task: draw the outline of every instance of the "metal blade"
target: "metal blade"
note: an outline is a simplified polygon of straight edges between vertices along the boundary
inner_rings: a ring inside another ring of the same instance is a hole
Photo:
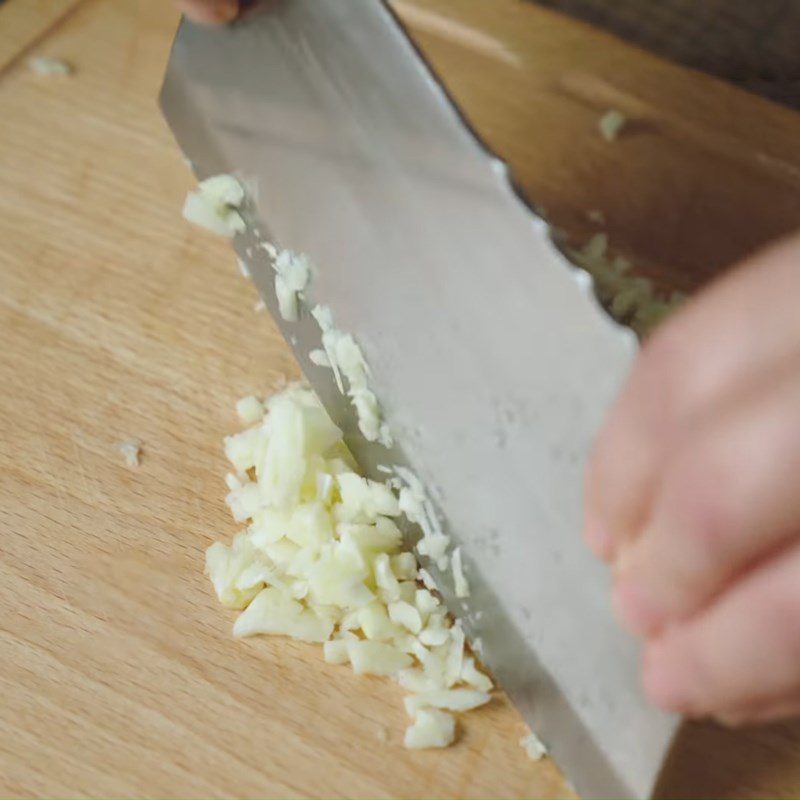
[[[462,547],[472,591],[467,603],[454,599],[449,576],[439,576],[445,598],[480,645],[483,658],[580,792],[590,796],[646,796],[651,789],[678,721],[648,708],[638,687],[637,647],[615,624],[608,606],[609,577],[580,541],[582,472],[589,445],[629,366],[635,347],[633,335],[610,322],[594,301],[588,276],[570,266],[552,245],[545,226],[514,193],[503,165],[485,150],[465,124],[387,8],[375,0],[290,0],[221,31],[181,26],[161,97],[165,115],[200,178],[225,171],[239,174],[256,196],[248,231],[234,242],[306,373],[367,473],[380,479],[377,464],[408,463],[431,489],[448,531]],[[307,253],[317,267],[311,301],[331,305],[337,326],[356,335],[371,367],[374,387],[399,445],[391,452],[360,439],[350,407],[335,388],[330,371],[311,365],[307,354],[321,342],[316,322],[307,315],[298,323],[285,323],[277,317],[271,267],[254,249],[257,227],[284,247]]]

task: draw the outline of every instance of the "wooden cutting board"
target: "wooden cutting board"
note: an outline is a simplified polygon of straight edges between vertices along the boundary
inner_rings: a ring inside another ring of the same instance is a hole
[[[167,0],[8,0],[0,9],[0,706],[0,796],[135,796],[564,797],[571,793],[550,760],[532,764],[516,744],[525,727],[504,696],[466,718],[458,745],[444,753],[408,753],[401,746],[404,716],[398,687],[322,663],[318,648],[272,639],[233,642],[230,615],[219,607],[201,571],[205,546],[236,531],[224,505],[222,436],[238,428],[232,405],[243,394],[265,392],[298,369],[268,317],[254,312],[255,292],[238,274],[228,245],[183,223],[179,206],[192,182],[154,103],[177,18]],[[579,239],[591,232],[584,211],[604,209],[613,242],[668,285],[690,286],[731,257],[799,221],[800,121],[791,113],[645,56],[586,28],[513,0],[486,2],[423,0],[394,4],[485,139],[511,162],[521,182],[557,222]],[[675,758],[669,794],[735,797],[800,795],[797,726],[786,725],[744,735],[703,728],[693,731]],[[627,134],[611,147],[597,138],[595,119],[611,104],[636,118]],[[34,53],[64,57],[76,67],[72,77],[38,77],[25,64]],[[144,442],[141,466],[127,469],[114,445],[133,436]]]

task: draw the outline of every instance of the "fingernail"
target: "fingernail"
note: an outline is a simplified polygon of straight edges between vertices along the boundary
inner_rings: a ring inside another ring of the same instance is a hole
[[[687,695],[680,671],[674,668],[671,659],[661,656],[659,647],[657,643],[646,650],[643,665],[643,684],[645,693],[651,703],[665,711],[684,713],[688,713],[690,709],[690,699]]]
[[[592,524],[587,527],[585,535],[585,539],[588,545],[595,555],[602,560],[609,561],[612,555],[612,538],[602,526]]]
[[[623,627],[635,635],[643,636],[651,634],[659,627],[662,621],[662,614],[647,592],[632,577],[622,576],[616,581],[612,593],[612,607],[618,620]]]

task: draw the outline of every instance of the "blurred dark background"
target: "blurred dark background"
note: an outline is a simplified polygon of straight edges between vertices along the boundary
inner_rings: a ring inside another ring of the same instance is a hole
[[[712,74],[775,101],[800,109],[800,0],[535,0],[541,5],[553,8],[610,31],[624,39],[671,60]]]

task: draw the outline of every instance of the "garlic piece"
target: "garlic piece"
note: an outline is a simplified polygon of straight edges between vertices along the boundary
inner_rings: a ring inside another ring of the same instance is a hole
[[[245,201],[244,188],[234,176],[223,174],[211,177],[200,182],[196,191],[188,193],[183,208],[183,217],[191,223],[222,236],[230,237],[245,231],[245,224],[239,210]]]
[[[441,748],[449,746],[455,739],[455,721],[452,715],[434,709],[418,711],[413,724],[406,729],[404,740],[404,746],[408,749],[418,749]]]
[[[548,752],[545,746],[533,731],[519,739],[519,743],[523,748],[530,759],[536,761],[540,760]]]
[[[411,666],[412,660],[409,655],[388,644],[372,641],[348,640],[347,645],[348,655],[354,671],[358,674],[392,675]]]
[[[142,445],[138,439],[131,439],[122,442],[116,445],[117,450],[121,453],[124,459],[126,466],[133,468],[138,467],[140,462],[140,456]]]
[[[608,142],[612,142],[616,140],[619,134],[627,122],[627,117],[619,111],[615,109],[611,109],[604,114],[598,122],[598,129],[602,137]]]
[[[490,701],[491,695],[485,692],[464,688],[425,692],[406,697],[404,703],[409,716],[415,717],[420,709],[431,708],[438,708],[453,711],[467,711],[483,705]]]
[[[258,422],[263,418],[264,412],[263,404],[254,396],[248,396],[240,399],[236,404],[236,411],[239,418],[244,425],[252,425]]]
[[[28,65],[32,72],[45,76],[69,76],[73,74],[74,70],[71,64],[60,58],[48,56],[37,56],[28,60]]]
[[[283,250],[278,253],[273,262],[273,267],[276,273],[274,283],[280,316],[285,320],[293,322],[299,320],[299,301],[310,280],[311,271],[307,257],[302,254],[296,254],[288,250]]]
[[[470,594],[469,585],[464,574],[460,547],[456,547],[453,551],[451,564],[454,583],[454,591],[457,598],[467,598]]]
[[[328,417],[316,396],[304,386],[292,385],[262,403],[255,397],[244,397],[236,404],[239,417],[252,427],[225,439],[225,452],[233,467],[225,478],[228,491],[226,501],[235,519],[248,527],[229,544],[215,543],[206,552],[206,571],[223,606],[242,610],[234,625],[234,636],[277,635],[323,644],[323,658],[330,664],[349,664],[355,673],[392,676],[413,695],[406,701],[415,721],[405,736],[410,747],[442,747],[454,739],[454,721],[436,707],[464,711],[488,701],[491,682],[465,653],[466,643],[462,627],[449,619],[438,597],[416,581],[425,577],[413,552],[403,550],[403,536],[395,520],[402,515],[403,499],[396,494],[396,476],[383,483],[360,477],[343,442],[341,431]],[[424,492],[405,496],[422,498],[415,507],[434,543],[442,532]],[[348,372],[362,368],[352,351]]]

